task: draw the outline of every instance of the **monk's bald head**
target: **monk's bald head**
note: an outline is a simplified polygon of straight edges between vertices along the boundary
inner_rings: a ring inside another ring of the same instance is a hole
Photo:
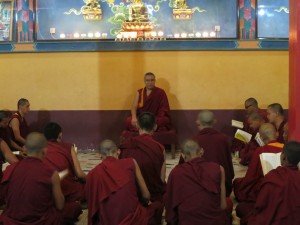
[[[42,133],[34,132],[32,132],[27,136],[25,144],[25,150],[28,155],[30,155],[37,156],[41,154],[47,146],[47,141],[45,137]]]
[[[9,121],[12,114],[10,111],[6,110],[0,110],[0,127],[5,128],[8,126]]]
[[[261,125],[261,124],[265,122],[264,119],[260,113],[256,112],[252,112],[248,117],[248,121],[250,128],[252,128],[254,130],[258,130]]]
[[[105,140],[100,143],[100,147],[99,152],[101,155],[105,157],[106,156],[111,156],[115,154],[118,150],[118,149],[117,145],[111,140],[107,139]]]
[[[213,112],[212,112],[208,110],[205,110],[201,111],[198,115],[198,124],[205,127],[211,127],[213,126],[215,122],[215,118]]]
[[[186,156],[193,158],[199,156],[203,154],[203,150],[196,141],[192,140],[193,139],[189,139],[185,141],[184,141],[182,145],[182,153]]]
[[[258,103],[256,99],[252,97],[250,98],[249,98],[245,100],[245,108],[248,108],[250,106],[258,107]]]
[[[279,114],[280,115],[284,115],[284,111],[282,105],[278,103],[272,103],[274,104],[270,104],[268,107],[268,109],[269,109],[275,113]]]
[[[23,106],[24,106],[30,102],[26,99],[24,98],[20,98],[22,99],[19,99],[17,105],[18,109]]]
[[[269,123],[265,123],[260,126],[259,131],[260,136],[264,142],[265,143],[267,144],[268,143],[271,141],[276,140],[277,138],[276,130],[273,124]]]
[[[285,156],[288,163],[294,165],[298,165],[298,164],[300,161],[300,143],[295,141],[291,141],[285,144],[282,152],[283,152]]]

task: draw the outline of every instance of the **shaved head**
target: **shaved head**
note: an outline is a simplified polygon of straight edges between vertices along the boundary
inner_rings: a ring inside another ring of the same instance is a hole
[[[29,155],[39,155],[47,146],[47,141],[44,135],[40,133],[36,132],[33,132],[29,134],[26,139],[25,146],[26,153]]]
[[[215,121],[215,118],[213,112],[206,110],[201,111],[198,115],[198,119],[199,123],[203,126],[207,126],[212,127]]]
[[[203,150],[196,141],[192,140],[193,139],[189,139],[185,141],[184,141],[182,145],[182,153],[189,156],[199,155],[200,151]]]
[[[103,141],[100,144],[100,146],[99,153],[104,156],[108,156],[114,154],[118,149],[117,145],[111,140],[107,139]]]
[[[292,164],[293,165],[297,165],[300,161],[300,143],[295,141],[290,141],[284,145],[283,152],[287,159],[288,163]]]
[[[255,106],[258,107],[258,103],[256,99],[252,97],[250,99],[249,97],[246,101],[245,99],[245,108],[247,106],[248,108],[251,104],[251,106]]]
[[[12,115],[12,113],[8,110],[0,110],[0,122],[7,118],[10,118]]]
[[[280,105],[282,104],[276,103],[272,103],[274,104],[270,104],[268,107],[268,109],[272,110],[274,113],[278,113],[278,114],[283,116],[284,115],[284,111],[282,106]]]
[[[261,114],[257,112],[252,112],[254,113],[251,113],[248,117],[249,120],[264,121],[264,119]]]
[[[24,106],[28,103],[30,102],[26,99],[24,98],[20,98],[22,99],[19,99],[17,105],[18,109],[22,106]]]
[[[276,130],[273,124],[269,123],[265,123],[261,125],[259,129],[259,133],[261,137],[265,143],[268,143],[273,140],[276,140],[277,136],[276,135]]]

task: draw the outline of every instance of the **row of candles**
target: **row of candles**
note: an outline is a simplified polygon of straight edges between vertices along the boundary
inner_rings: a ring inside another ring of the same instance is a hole
[[[184,38],[216,38],[217,36],[217,32],[213,31],[209,32],[208,31],[192,33],[187,33],[185,32],[172,34],[168,35],[165,37],[163,31],[153,31],[149,32],[144,32],[143,35],[145,39],[156,39],[175,38],[179,38],[177,39]],[[107,39],[108,35],[107,33],[102,33],[98,32],[94,33],[91,32],[87,33],[80,33],[68,34],[62,33],[59,35],[60,39],[67,39],[71,38],[78,39],[91,39],[95,38],[100,39]],[[138,32],[134,31],[130,32],[121,32],[116,36],[116,40],[132,39],[136,39],[139,37]]]

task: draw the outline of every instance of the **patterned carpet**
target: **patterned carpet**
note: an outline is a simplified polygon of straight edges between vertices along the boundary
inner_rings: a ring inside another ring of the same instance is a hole
[[[87,173],[93,168],[100,162],[100,158],[97,152],[93,151],[78,151],[78,158],[81,164],[81,166],[85,173]],[[233,162],[235,174],[235,177],[241,177],[245,175],[247,168],[248,167],[241,166],[238,162],[238,158],[233,157]],[[176,154],[176,158],[175,159],[171,159],[171,154],[167,152],[167,177],[172,169],[177,165],[179,158],[179,153]],[[87,210],[84,210],[83,214],[80,216],[79,221],[75,224],[80,225],[86,225],[87,223]],[[232,214],[233,216],[233,225],[239,225],[239,220],[235,215],[235,209]],[[234,208],[236,204],[236,203],[234,199],[234,196],[232,194],[231,199],[232,197],[234,204]]]

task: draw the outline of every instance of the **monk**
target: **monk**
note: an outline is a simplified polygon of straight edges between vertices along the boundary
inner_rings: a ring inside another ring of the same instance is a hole
[[[285,224],[292,225],[296,225],[300,224],[300,201],[299,197],[300,189],[300,172],[297,166],[300,161],[300,143],[298,142],[292,141],[285,144],[281,156],[281,162],[282,166],[270,171],[265,177],[262,184],[253,211],[249,214],[248,225],[281,225]]]
[[[226,211],[225,188],[225,175],[223,167],[213,162],[208,162],[203,158],[204,150],[193,140],[188,140],[184,142],[182,149],[182,153],[186,163],[181,164],[176,166],[171,172],[168,178],[166,196],[166,220],[168,225],[179,225],[183,224],[194,225],[198,224],[213,225],[230,225]]]
[[[150,112],[156,116],[157,131],[169,130],[171,126],[170,119],[170,109],[167,96],[164,90],[155,86],[156,79],[154,74],[150,72],[147,72],[144,77],[145,87],[138,90],[137,94],[133,103],[131,111],[131,116],[127,118],[126,123],[126,129],[130,131],[138,131],[137,123],[137,119],[140,114],[144,112]]]
[[[63,179],[61,183],[62,191],[64,195],[66,203],[66,206],[64,210],[64,219],[67,221],[76,221],[78,217],[82,212],[80,201],[83,201],[85,198],[84,185],[81,181],[85,181],[86,176],[82,170],[78,159],[76,153],[72,144],[62,142],[62,129],[58,123],[50,122],[45,126],[44,130],[44,134],[48,142],[48,149],[44,161],[45,164],[59,172],[68,169],[68,174],[65,179]]]
[[[9,127],[11,139],[11,146],[13,151],[20,151],[21,155],[22,155],[24,151],[22,147],[25,143],[25,139],[28,134],[30,130],[28,126],[25,118],[26,114],[30,111],[30,104],[28,100],[23,98],[21,98],[18,102],[17,107],[18,105],[18,111],[12,115],[11,119],[9,123]]]
[[[5,193],[5,197],[6,207],[0,217],[0,223],[7,225],[62,225],[61,212],[64,206],[64,197],[60,185],[60,179],[57,172],[43,163],[42,159],[46,153],[47,147],[47,141],[43,135],[39,133],[32,133],[27,136],[25,144],[25,150],[28,156],[28,157],[23,160],[9,166],[4,172],[3,178],[1,182],[1,192]]]
[[[199,129],[199,131],[193,138],[204,150],[203,158],[210,162],[214,162],[222,166],[224,169],[226,177],[225,181],[226,191],[226,196],[228,197],[232,191],[232,180],[234,177],[234,173],[231,154],[230,144],[229,137],[222,133],[214,129],[213,127],[216,121],[214,115],[211,111],[204,110],[199,113],[197,118],[196,123]]]
[[[252,134],[256,134],[256,131],[253,131],[248,121],[248,117],[253,113],[259,113],[266,123],[267,121],[267,114],[266,110],[260,109],[258,105],[258,102],[255,98],[251,97],[247,99],[246,99],[244,103],[245,111],[245,118],[244,123],[243,121],[244,126],[243,130],[247,132]],[[239,140],[235,139],[233,139],[232,150],[234,152],[239,152],[244,148],[246,147],[246,144],[243,142]]]
[[[246,214],[251,210],[255,202],[264,177],[260,161],[259,155],[262,153],[277,153],[281,152],[284,144],[277,142],[276,137],[276,130],[274,126],[270,123],[266,123],[260,126],[259,133],[261,138],[265,145],[256,149],[253,155],[247,171],[245,177],[235,179],[233,183],[234,191],[236,199],[241,203],[237,206],[236,210],[238,216],[242,218],[241,224],[243,223],[243,219]]]
[[[249,127],[252,131],[252,137],[249,143],[246,143],[244,148],[240,150],[240,155],[241,161],[240,159],[240,164],[244,165],[248,165],[250,162],[253,154],[257,147],[259,147],[259,145],[255,138],[259,130],[259,128],[265,121],[261,114],[256,112],[252,112],[248,117],[248,121]]]
[[[138,118],[139,136],[134,137],[126,139],[120,146],[121,152],[120,158],[134,158],[137,162],[141,170],[141,172],[144,178],[151,195],[151,202],[154,202],[157,207],[153,212],[149,212],[149,224],[160,225],[162,220],[163,204],[163,195],[165,191],[166,160],[164,147],[159,143],[153,139],[151,134],[153,133],[156,127],[156,123],[155,116],[151,113],[143,112],[145,113],[140,114]]]
[[[136,182],[145,205],[149,205],[150,194],[145,183],[138,165],[134,159],[124,159],[118,160],[118,158],[120,151],[112,141],[108,140],[104,140],[100,145],[100,154],[103,161],[88,173],[86,184],[86,194],[88,202],[88,225],[147,225],[148,221],[147,209],[142,206],[138,198],[138,191],[136,186]]]
[[[8,111],[4,110],[0,110],[0,131],[1,129],[0,136],[0,181],[1,179],[3,174],[2,173],[2,164],[6,162],[10,163],[11,164],[18,161],[17,157],[12,153],[7,143],[6,134],[8,123],[10,119],[11,113]]]
[[[267,116],[270,123],[274,124],[275,127],[277,132],[278,138],[277,136],[277,141],[281,143],[284,143],[284,139],[283,135],[284,131],[284,126],[287,122],[287,121],[284,116],[284,111],[282,107],[279,103],[272,103],[274,104],[270,104],[267,109]]]

